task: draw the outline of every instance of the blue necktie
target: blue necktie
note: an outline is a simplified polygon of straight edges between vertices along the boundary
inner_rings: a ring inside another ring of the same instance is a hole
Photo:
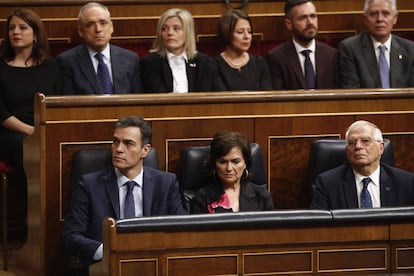
[[[381,45],[378,47],[380,51],[378,64],[379,64],[380,75],[381,79],[382,88],[390,88],[390,74],[388,64],[386,60],[385,54],[386,48],[384,45]]]
[[[370,194],[367,188],[368,184],[372,181],[371,180],[369,177],[362,179],[363,187],[363,188],[360,195],[360,200],[361,208],[372,208],[372,202]]]
[[[316,81],[315,74],[312,63],[309,56],[311,52],[311,50],[304,50],[300,52],[305,58],[304,64],[305,74],[305,80],[307,85],[307,89],[315,89],[316,87]]]
[[[95,57],[98,61],[97,77],[98,77],[99,82],[102,94],[111,94],[112,92],[112,83],[110,77],[109,71],[107,66],[104,62],[103,59],[103,55],[100,53],[96,53]]]
[[[124,213],[124,218],[132,218],[136,216],[135,213],[135,206],[133,192],[134,187],[136,184],[137,183],[133,181],[129,181],[124,185],[127,185],[127,193],[125,198]]]

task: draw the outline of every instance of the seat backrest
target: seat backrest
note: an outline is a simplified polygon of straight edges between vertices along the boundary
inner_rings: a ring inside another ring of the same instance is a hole
[[[193,198],[199,189],[209,184],[209,178],[207,175],[203,164],[208,157],[210,149],[210,146],[199,146],[197,147],[188,147],[183,149],[180,154],[179,170],[177,174],[187,207],[192,198]],[[264,167],[262,151],[260,145],[256,143],[251,143],[252,164],[249,173],[251,182],[260,185],[267,185],[267,180]]]
[[[309,161],[308,166],[308,181],[311,187],[313,187],[316,176],[321,173],[330,169],[332,169],[344,163],[348,162],[345,148],[346,148],[346,140],[337,140],[323,139],[321,140],[317,140],[312,143],[310,149]],[[392,145],[388,139],[384,139],[384,151],[381,158],[381,162],[394,166],[394,154],[393,150]]]
[[[74,188],[78,183],[82,175],[96,171],[106,167],[112,166],[112,156],[111,149],[105,148],[94,148],[92,149],[82,149],[74,152],[72,159],[71,182],[71,188]],[[159,162],[156,150],[152,147],[147,156],[144,160],[144,166],[153,167],[151,168],[159,169]]]

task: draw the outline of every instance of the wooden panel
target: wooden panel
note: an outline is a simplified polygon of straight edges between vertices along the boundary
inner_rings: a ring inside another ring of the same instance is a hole
[[[244,259],[244,268],[243,275],[258,275],[269,274],[274,275],[286,273],[310,273],[314,270],[312,269],[313,259],[313,251],[287,251],[285,252],[270,252],[252,253],[248,253],[243,255]]]
[[[156,259],[127,259],[125,260],[121,260],[119,264],[120,268],[120,275],[127,276],[145,276],[152,275],[156,276],[159,275],[158,270],[158,260]]]
[[[201,275],[199,276],[207,275],[239,275],[238,270],[238,255],[224,255],[219,254],[215,255],[193,256],[189,256],[171,257],[167,258],[167,275],[172,276],[179,276],[183,275],[183,271],[187,275]]]
[[[396,259],[396,268],[400,270],[403,270],[414,269],[414,247],[410,247],[412,248],[396,248],[396,253],[395,251]]]
[[[384,246],[385,247],[371,248],[356,248],[342,249],[318,250],[318,272],[341,272],[354,271],[359,273],[371,271],[386,271],[388,268],[388,247]]]

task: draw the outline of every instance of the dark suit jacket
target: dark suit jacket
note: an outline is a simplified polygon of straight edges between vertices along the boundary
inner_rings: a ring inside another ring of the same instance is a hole
[[[241,212],[246,211],[260,211],[273,210],[274,207],[272,199],[265,185],[258,185],[248,182],[241,186],[240,194],[239,199],[239,208]],[[208,205],[219,200],[224,193],[224,189],[222,184],[218,182],[214,183],[200,189],[192,200],[191,203],[191,213],[197,214],[198,213],[208,213]],[[231,209],[225,209],[219,208],[215,211],[220,212],[229,212]]]
[[[269,51],[266,57],[270,69],[273,85],[273,89],[278,90],[289,90],[306,89],[306,83],[295,47],[292,40],[289,40]],[[316,72],[316,85],[317,89],[330,89],[338,87],[337,81],[338,73],[337,69],[339,57],[337,50],[325,44],[315,40],[316,44],[315,52]]]
[[[57,56],[56,59],[59,65],[62,76],[62,94],[101,94],[96,73],[91,60],[86,46],[83,44],[75,47]],[[113,94],[133,93],[142,92],[140,76],[139,58],[137,54],[129,50],[112,45],[110,45],[111,66],[113,81]]]
[[[173,79],[172,72],[169,65],[168,60],[157,53],[150,53],[141,59],[141,78],[143,82],[143,91],[146,93],[155,93],[153,92],[165,93],[173,91]],[[188,88],[189,92],[211,91],[211,74],[209,71],[209,58],[205,53],[198,52],[196,56],[193,60],[188,60],[186,68],[188,83]]]
[[[359,208],[358,204],[357,193],[354,175],[352,168],[348,163],[327,171],[318,175],[315,183],[314,196],[311,208],[320,209],[342,209]],[[380,171],[380,195],[381,207],[395,207],[410,206],[414,205],[414,175],[406,171],[392,167],[386,164],[381,164]]]
[[[73,193],[70,206],[66,215],[63,230],[63,245],[69,254],[79,256],[85,265],[89,265],[93,263],[93,256],[102,241],[102,222],[105,217],[120,218],[119,191],[116,179],[115,171],[113,167],[109,167],[96,172],[84,175]],[[143,216],[149,216],[183,214],[187,213],[183,206],[182,197],[175,174],[164,172],[147,167],[144,167],[143,176]]]
[[[340,54],[340,86],[343,88],[380,88],[381,84],[378,63],[370,35],[366,32],[361,34],[348,38],[341,42],[339,46]],[[412,87],[414,83],[413,77],[414,61],[414,42],[401,38],[393,34],[391,42],[390,57],[390,69],[391,75],[390,80],[390,84],[392,88]]]

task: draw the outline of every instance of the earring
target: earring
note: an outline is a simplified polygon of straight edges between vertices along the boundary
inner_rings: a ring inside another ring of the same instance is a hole
[[[247,168],[243,169],[245,170],[245,177],[248,177],[249,172],[248,172]]]

